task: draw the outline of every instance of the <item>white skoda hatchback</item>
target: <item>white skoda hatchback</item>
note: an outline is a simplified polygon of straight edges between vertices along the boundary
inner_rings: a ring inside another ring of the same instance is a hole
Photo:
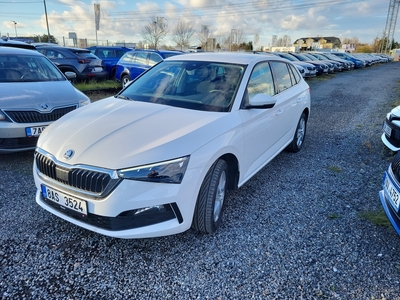
[[[34,177],[37,189],[36,202],[50,212],[70,222],[87,229],[108,236],[120,238],[143,238],[176,234],[192,228],[202,233],[213,233],[218,227],[222,218],[227,190],[239,188],[285,148],[296,153],[302,148],[306,132],[306,126],[310,113],[310,96],[309,87],[292,63],[277,57],[238,53],[197,53],[176,56],[166,59],[144,73],[114,97],[103,99],[66,115],[48,127],[39,138],[34,158]]]

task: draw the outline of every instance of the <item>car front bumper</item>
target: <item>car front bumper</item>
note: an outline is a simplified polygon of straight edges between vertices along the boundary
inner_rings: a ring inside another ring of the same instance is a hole
[[[194,170],[187,170],[184,179],[181,184],[155,183],[130,180],[122,180],[114,190],[103,198],[84,195],[80,190],[69,188],[67,189],[61,184],[40,174],[34,163],[34,179],[37,190],[36,195],[36,202],[42,207],[53,214],[69,222],[91,231],[112,237],[130,239],[155,237],[176,234],[188,230],[191,226],[199,187],[196,182],[200,181],[198,177],[201,172]],[[45,198],[42,191],[43,184],[73,199],[77,199],[85,202],[87,207],[87,214],[81,214],[55,202]]]

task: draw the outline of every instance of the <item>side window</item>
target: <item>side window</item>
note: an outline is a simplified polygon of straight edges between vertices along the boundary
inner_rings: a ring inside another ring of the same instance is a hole
[[[116,52],[115,57],[119,57],[119,58],[123,56],[126,52],[122,50],[116,50]]]
[[[292,82],[287,63],[281,62],[271,62],[271,66],[273,71],[274,76],[276,85],[278,90],[277,92],[280,93],[289,88],[292,86]]]
[[[250,99],[257,94],[261,93],[272,96],[275,94],[274,87],[273,79],[270,66],[268,62],[257,64],[254,68],[247,87],[247,91],[249,99]]]
[[[293,79],[293,84],[296,84],[300,82],[301,78],[301,76],[295,67],[291,65],[287,65],[289,66],[291,71],[292,71]]]
[[[162,59],[158,54],[154,53],[150,53],[149,64],[151,66],[153,66],[159,62],[163,60]]]
[[[106,52],[106,50],[101,49],[97,49],[95,53],[96,56],[100,58],[104,58],[107,57]]]
[[[133,62],[137,64],[139,64],[146,65],[147,57],[147,52],[138,52],[137,51],[136,56]]]
[[[46,55],[48,57],[51,59],[56,59],[65,58],[64,55],[63,55],[57,51],[53,50],[47,50]]]
[[[136,53],[126,53],[126,55],[121,58],[122,61],[128,63],[130,63],[134,61],[134,57]]]

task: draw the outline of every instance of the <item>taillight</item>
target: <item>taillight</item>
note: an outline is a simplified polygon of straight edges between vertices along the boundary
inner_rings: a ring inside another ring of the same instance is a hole
[[[92,61],[89,59],[78,59],[78,63],[83,64],[88,64]]]

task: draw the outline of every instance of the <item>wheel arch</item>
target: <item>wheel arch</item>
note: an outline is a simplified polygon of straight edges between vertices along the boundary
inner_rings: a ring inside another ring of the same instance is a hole
[[[226,161],[228,168],[228,179],[227,186],[229,190],[233,190],[238,189],[239,175],[240,175],[239,168],[239,163],[237,158],[234,154],[230,153],[228,153],[223,155],[218,159],[222,159]]]

